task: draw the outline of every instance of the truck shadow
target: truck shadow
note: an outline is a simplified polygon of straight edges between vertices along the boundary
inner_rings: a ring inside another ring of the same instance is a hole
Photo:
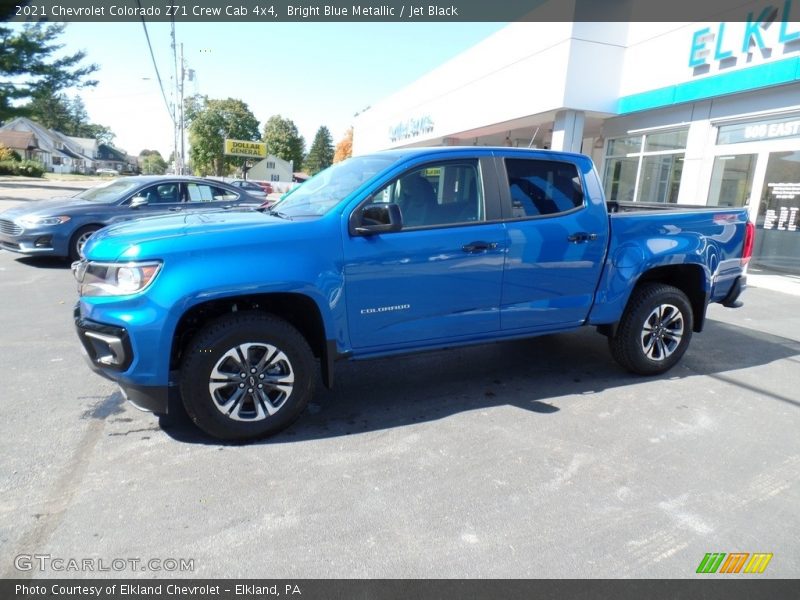
[[[318,384],[313,400],[297,422],[276,436],[251,443],[276,444],[337,437],[389,429],[446,418],[455,414],[506,405],[514,406],[546,417],[562,410],[569,411],[576,397],[652,380],[627,373],[610,358],[605,337],[588,328],[570,333],[407,356],[337,364],[335,390],[328,390]],[[694,337],[688,353],[679,364],[669,372],[653,379],[669,384],[670,380],[699,376],[708,376],[741,386],[722,373],[762,365],[800,355],[800,342],[708,319],[704,333]],[[179,419],[163,429],[175,440],[191,443],[220,444],[206,436],[185,419]],[[770,397],[800,408],[798,400],[766,393]]]
[[[15,259],[19,263],[31,266],[40,269],[49,269],[66,270],[71,267],[71,262],[67,257],[44,256],[21,256]]]

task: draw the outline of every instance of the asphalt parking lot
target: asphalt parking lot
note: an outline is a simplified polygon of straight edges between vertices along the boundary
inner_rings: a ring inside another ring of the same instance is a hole
[[[279,436],[249,445],[219,445],[184,423],[162,429],[155,418],[124,403],[113,384],[88,371],[70,320],[76,289],[66,262],[22,258],[0,250],[0,382],[0,577],[83,577],[450,578],[692,577],[708,552],[773,553],[763,577],[796,578],[800,573],[797,509],[800,496],[800,296],[764,288],[749,288],[740,310],[711,306],[706,330],[695,337],[685,359],[667,375],[646,379],[625,374],[610,358],[604,338],[590,329],[563,335],[340,366],[333,392],[318,384],[315,398],[300,421]],[[18,557],[36,555],[92,561],[187,559],[194,568],[184,573],[127,567],[99,573],[22,567]],[[24,201],[28,195],[0,184],[0,201]]]

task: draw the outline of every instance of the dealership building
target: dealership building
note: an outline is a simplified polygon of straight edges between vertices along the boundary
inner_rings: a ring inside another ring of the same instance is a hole
[[[800,0],[788,0],[771,13],[756,8],[751,20],[681,23],[518,22],[510,25],[358,115],[354,124],[354,155],[398,147],[479,145],[542,148],[582,152],[593,157],[609,200],[748,207],[758,230],[752,267],[800,276]]]

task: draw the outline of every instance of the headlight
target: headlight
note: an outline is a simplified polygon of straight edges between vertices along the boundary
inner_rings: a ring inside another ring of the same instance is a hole
[[[64,223],[70,220],[70,216],[63,216],[45,217],[30,215],[17,219],[17,222],[24,227],[29,228],[40,226],[56,225]]]
[[[153,281],[160,269],[162,263],[158,261],[119,263],[108,263],[84,261],[80,261],[73,264],[73,272],[78,282],[78,291],[81,296],[116,296],[133,294],[142,291]]]

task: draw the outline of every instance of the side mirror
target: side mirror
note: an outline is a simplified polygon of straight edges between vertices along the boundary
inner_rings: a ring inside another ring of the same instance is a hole
[[[380,203],[367,205],[354,213],[351,223],[351,233],[358,235],[372,235],[380,233],[396,232],[402,230],[403,225],[400,208],[397,204],[391,203]]]
[[[130,208],[134,209],[148,204],[148,201],[146,197],[140,195],[132,198],[130,202]]]

